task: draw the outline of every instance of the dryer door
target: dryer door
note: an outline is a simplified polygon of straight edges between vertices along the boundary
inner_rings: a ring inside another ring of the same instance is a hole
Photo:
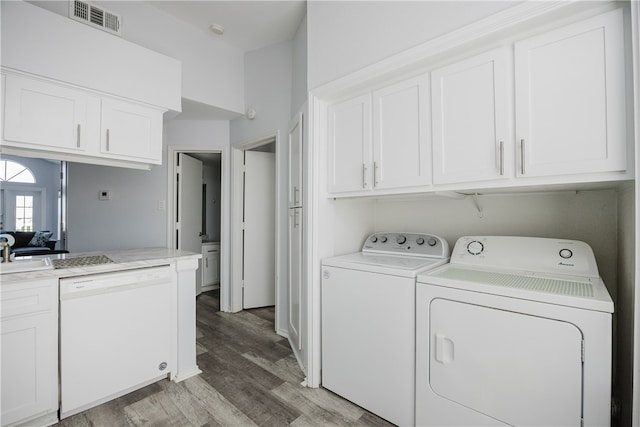
[[[566,322],[443,299],[436,299],[431,302],[430,321],[430,335],[431,339],[429,381],[433,391],[444,398],[500,421],[512,425],[550,425],[579,426],[582,412],[582,334],[576,326]]]

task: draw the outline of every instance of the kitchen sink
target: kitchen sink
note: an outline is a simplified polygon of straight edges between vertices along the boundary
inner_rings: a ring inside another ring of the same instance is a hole
[[[53,269],[53,264],[49,258],[41,258],[37,259],[17,260],[7,263],[0,263],[0,274],[14,273],[31,271],[49,269]]]

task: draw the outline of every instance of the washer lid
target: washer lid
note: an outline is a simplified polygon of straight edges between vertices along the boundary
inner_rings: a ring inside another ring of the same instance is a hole
[[[440,259],[374,254],[370,254],[359,252],[323,260],[323,265],[345,268],[363,271],[368,271],[386,274],[391,274],[412,277],[421,271],[439,266],[447,262],[449,259]]]

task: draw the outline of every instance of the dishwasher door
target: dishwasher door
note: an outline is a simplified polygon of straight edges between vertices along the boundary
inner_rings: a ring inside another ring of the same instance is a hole
[[[67,417],[156,381],[167,376],[175,364],[176,305],[175,300],[175,274],[170,267],[157,267],[121,272],[86,276],[60,280],[60,350],[61,418]]]

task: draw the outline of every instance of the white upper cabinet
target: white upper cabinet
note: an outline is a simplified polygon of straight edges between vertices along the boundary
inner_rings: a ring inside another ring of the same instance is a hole
[[[434,184],[445,184],[480,181],[507,178],[513,173],[513,153],[509,135],[509,89],[510,85],[509,62],[510,56],[507,48],[499,48],[436,70],[432,71],[433,160]]]
[[[398,83],[373,92],[373,185],[375,189],[387,189],[429,185],[431,181],[431,168],[429,122],[429,82],[427,73],[419,77]]]
[[[526,177],[617,171],[626,170],[625,77],[623,22],[622,8],[568,26],[517,42],[515,48],[516,143],[519,150],[517,176]]]
[[[164,109],[154,107],[127,100],[121,100],[69,85],[20,74],[6,73],[5,78],[3,127],[0,148],[3,152],[14,154],[36,153],[40,156],[54,159],[120,166],[147,168],[152,164],[162,164],[162,130]]]
[[[156,109],[113,99],[106,98],[102,100],[101,153],[125,159],[130,158],[139,159],[151,163],[160,164],[162,159],[162,116],[163,110]]]
[[[82,91],[59,85],[14,75],[7,75],[5,85],[4,122],[3,140],[13,143],[25,144],[35,149],[48,149],[52,147],[68,152],[81,152],[86,149],[87,105],[87,94]]]
[[[336,193],[361,191],[372,188],[371,164],[372,160],[371,133],[371,94],[366,94],[328,107],[328,123],[329,127],[328,144],[328,167],[329,192]]]

